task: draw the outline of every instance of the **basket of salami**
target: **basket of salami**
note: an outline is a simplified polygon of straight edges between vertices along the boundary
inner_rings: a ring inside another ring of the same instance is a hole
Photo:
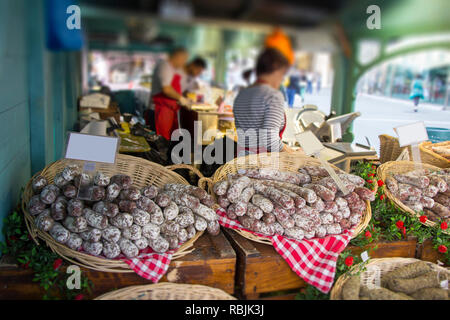
[[[419,145],[421,157],[422,162],[428,164],[433,165],[437,167],[444,168],[450,168],[450,141],[441,142],[437,143],[433,143],[429,141],[425,141]]]
[[[443,169],[433,166],[425,164],[418,164],[408,161],[391,161],[381,165],[377,170],[378,177],[383,180],[386,186],[385,194],[397,207],[413,216],[420,216],[425,215],[427,219],[423,224],[429,226],[433,226],[443,221],[450,223],[450,169]],[[449,233],[446,229],[444,232]]]
[[[205,230],[217,235],[220,229],[215,211],[211,208],[214,200],[206,191],[190,185],[183,177],[164,167],[143,159],[119,154],[114,165],[98,164],[94,176],[81,172],[82,162],[65,159],[54,162],[32,178],[26,186],[22,200],[22,206],[27,226],[32,237],[42,239],[55,252],[67,260],[79,265],[100,271],[115,272],[133,272],[125,261],[140,257],[144,254],[162,254],[170,252],[172,260],[191,253],[193,244]],[[90,192],[89,200],[82,200],[77,196],[82,187]],[[179,166],[171,166],[174,171]]]
[[[379,259],[372,259],[365,265],[356,265],[348,272],[340,277],[336,282],[331,292],[330,297],[331,300],[448,300],[448,283],[446,284],[450,277],[450,271],[443,267],[433,263],[411,258],[383,258]]]
[[[109,292],[96,298],[95,300],[237,300],[234,297],[219,289],[201,285],[179,284],[169,283],[168,282],[155,284],[132,286]]]
[[[260,243],[271,244],[269,236],[278,235],[297,240],[317,238],[340,234],[347,230],[353,229],[353,237],[366,228],[371,218],[370,201],[374,201],[374,192],[363,187],[365,182],[362,178],[346,173],[335,167],[333,168],[350,192],[347,196],[341,192],[334,181],[322,166],[319,160],[299,154],[279,153],[268,153],[237,158],[220,167],[209,182],[209,193],[214,196],[219,206],[225,210],[228,218],[239,222],[244,228],[233,229],[246,238]],[[201,184],[208,179],[200,179]]]

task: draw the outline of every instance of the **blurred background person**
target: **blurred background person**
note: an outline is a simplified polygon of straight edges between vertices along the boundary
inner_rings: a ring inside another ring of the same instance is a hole
[[[423,92],[424,92],[422,76],[421,75],[417,75],[414,81],[412,82],[410,99],[412,99],[414,104],[414,112],[417,112],[420,99],[424,99],[424,97]]]
[[[184,80],[183,91],[193,92],[199,89],[198,78],[207,68],[207,64],[205,60],[201,57],[196,57],[188,63],[184,68],[185,78]]]
[[[306,76],[306,93],[311,94],[313,93],[313,74],[310,72],[308,72]]]
[[[298,94],[300,95],[300,83],[299,85],[300,79],[300,75],[297,69],[294,69],[289,77],[289,84],[286,89],[287,92],[288,102],[289,107],[292,108],[294,104],[295,99],[295,95]]]
[[[190,101],[182,95],[183,74],[183,70],[188,58],[188,51],[184,48],[180,47],[173,50],[170,54],[167,60],[160,60],[157,64],[153,73],[152,79],[151,98],[151,103],[154,109],[154,122],[151,118],[150,112],[147,113],[147,124],[155,123],[155,130],[157,134],[162,136],[168,140],[170,140],[172,132],[178,128],[178,113],[180,106],[184,107],[189,109]]]
[[[260,55],[257,60],[256,69],[257,80],[254,84],[241,90],[235,100],[233,112],[234,112],[236,129],[242,130],[246,138],[238,136],[238,155],[266,152],[293,151],[288,146],[283,143],[281,139],[286,126],[286,118],[284,110],[285,104],[283,95],[279,89],[284,78],[290,66],[290,64],[286,57],[279,51],[273,48],[267,48]]]

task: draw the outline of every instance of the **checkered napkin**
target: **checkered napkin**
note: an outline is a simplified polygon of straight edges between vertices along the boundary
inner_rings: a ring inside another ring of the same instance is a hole
[[[155,283],[159,281],[167,271],[171,261],[174,250],[169,251],[163,254],[153,252],[150,248],[141,251],[140,255],[135,258],[129,259],[123,258],[124,262],[128,264],[132,270],[142,277]]]
[[[339,255],[345,248],[351,239],[353,230],[346,230],[343,234],[339,235],[328,236],[324,238],[316,238],[308,240],[297,241],[277,235],[269,236],[262,235],[249,230],[242,227],[239,222],[228,218],[224,209],[221,208],[216,211],[219,216],[219,223],[224,227],[234,229],[240,229],[271,240],[272,244],[275,249],[289,265],[293,271],[308,283],[312,285],[324,293],[328,293],[332,286],[336,271],[336,262]]]

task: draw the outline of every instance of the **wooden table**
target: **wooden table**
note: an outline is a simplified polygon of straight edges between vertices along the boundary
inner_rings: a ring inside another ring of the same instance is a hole
[[[300,289],[306,287],[307,283],[294,273],[284,259],[276,252],[272,246],[258,243],[247,239],[230,230],[224,230],[225,234],[230,241],[237,254],[236,283],[236,287],[235,296],[244,299],[257,299],[267,293],[278,291],[288,291],[294,289]],[[381,242],[371,245],[371,247],[377,245],[378,249],[370,253],[371,258],[398,257],[411,257],[422,258],[417,253],[419,247],[415,238],[411,238],[407,240],[388,242]],[[349,246],[354,254],[359,254],[368,249],[359,247]],[[427,247],[428,261],[435,262]],[[293,298],[292,293],[288,297]],[[271,297],[272,300],[277,297]]]
[[[213,237],[206,234],[199,238],[194,245],[195,249],[193,252],[172,262],[166,274],[161,280],[161,282],[167,281],[177,283],[200,284],[209,286],[221,289],[228,293],[233,294],[234,290],[236,261],[236,257],[235,252],[222,232],[218,236]],[[25,270],[9,263],[3,259],[5,263],[0,263],[0,300],[27,299],[41,299],[44,293],[37,283],[32,282],[33,274],[32,270]],[[111,273],[94,271],[89,269],[82,268],[82,272],[92,281],[94,285],[92,295],[87,298],[94,298],[104,293],[125,287],[135,285],[151,284],[151,282],[141,277],[134,273]]]

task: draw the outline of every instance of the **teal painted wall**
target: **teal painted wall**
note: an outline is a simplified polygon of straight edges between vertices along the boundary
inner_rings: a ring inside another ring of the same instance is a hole
[[[81,61],[79,52],[51,52],[45,49],[44,0],[0,0],[0,156],[0,231],[3,225],[3,218],[14,209],[19,201],[20,192],[32,175],[48,164],[62,157],[68,130],[72,130],[77,120],[76,101],[81,92]]]

